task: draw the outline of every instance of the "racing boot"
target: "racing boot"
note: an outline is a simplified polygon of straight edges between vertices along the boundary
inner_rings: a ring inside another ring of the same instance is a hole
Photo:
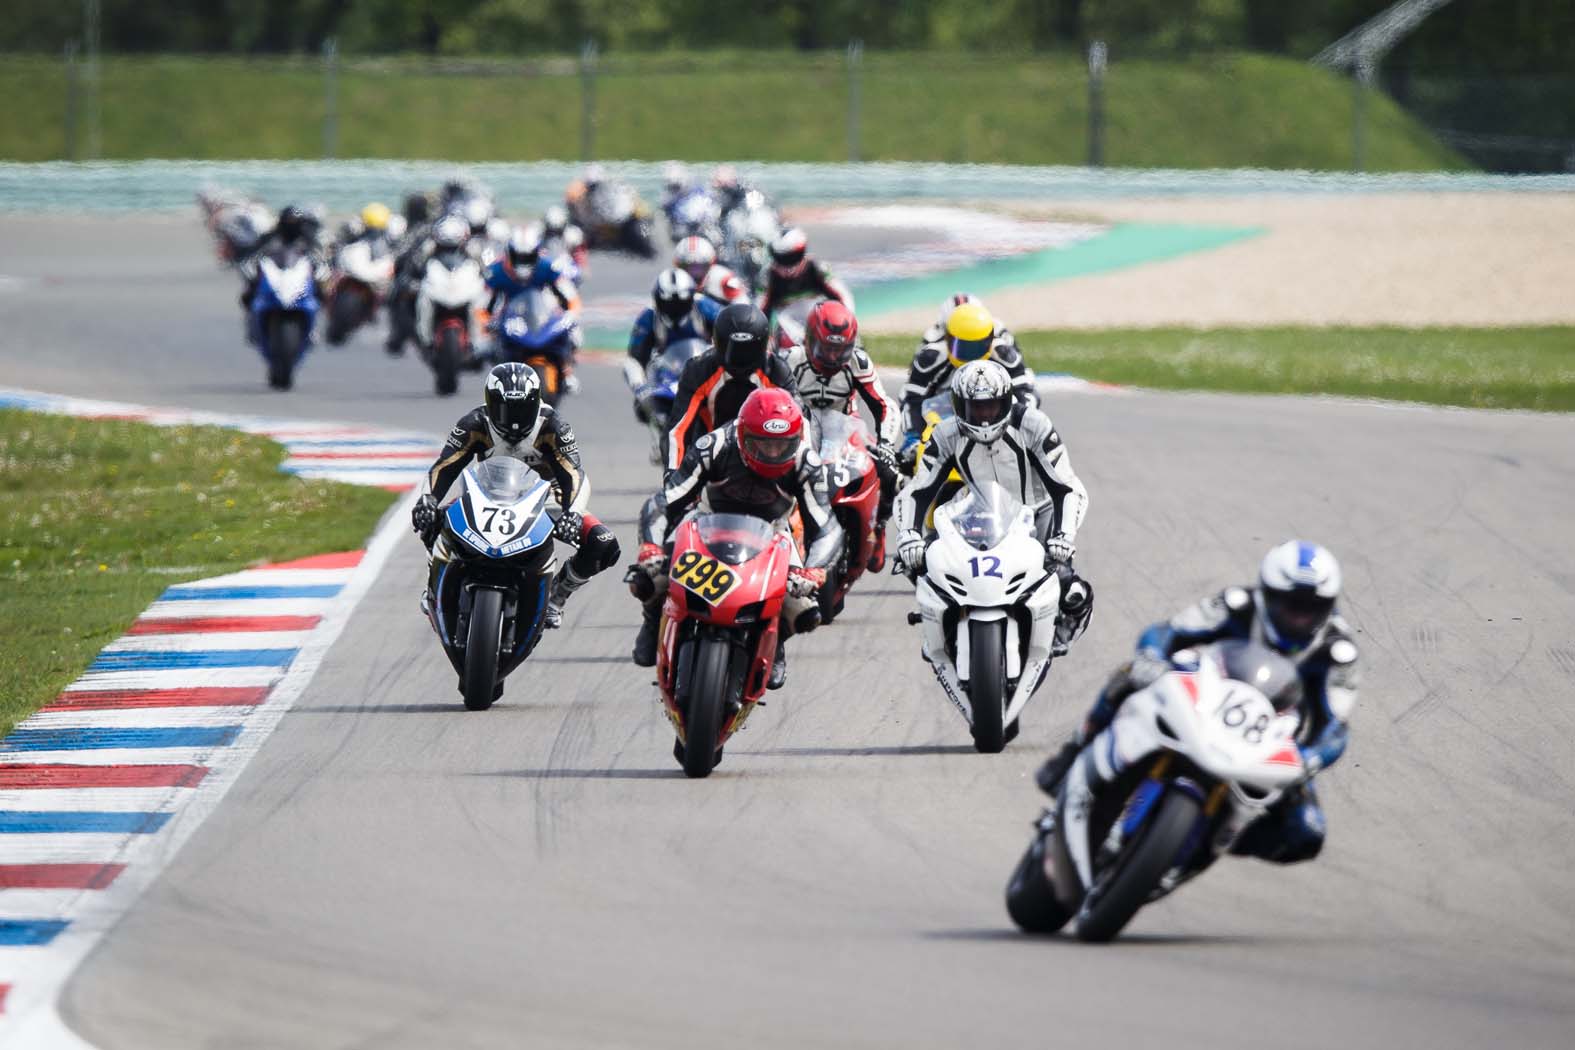
[[[776,690],[782,688],[785,683],[787,672],[787,662],[785,652],[785,639],[779,637],[775,655],[767,685],[768,690]]]
[[[1036,771],[1035,780],[1040,789],[1053,798],[1057,795],[1061,784],[1082,749],[1081,732],[1069,740]]]
[[[1060,602],[1060,614],[1057,619],[1051,654],[1054,659],[1066,656],[1071,644],[1085,631],[1092,613],[1093,597],[1092,589],[1085,580],[1074,575],[1068,580],[1063,580],[1063,591]]]
[[[654,667],[657,661],[658,632],[661,613],[661,604],[650,604],[642,608],[642,623],[633,648],[632,658],[635,665],[641,667]]]
[[[588,581],[577,574],[570,563],[565,563],[555,576],[543,616],[543,626],[548,629],[558,628],[561,624],[564,605],[570,596]]]

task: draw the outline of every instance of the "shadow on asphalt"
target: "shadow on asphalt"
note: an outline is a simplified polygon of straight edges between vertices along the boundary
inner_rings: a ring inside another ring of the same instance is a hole
[[[664,779],[685,779],[682,768],[674,767],[659,769],[576,769],[572,768],[504,770],[466,774],[470,776],[532,779],[629,780]]]
[[[920,745],[837,747],[799,747],[775,748],[736,752],[739,757],[761,756],[780,757],[837,757],[941,755],[952,754],[974,754],[976,750],[971,744],[926,744]]]
[[[1089,944],[1079,941],[1069,933],[1043,934],[1026,934],[1010,927],[997,928],[935,930],[922,931],[921,936],[929,940],[991,942],[1016,941],[1040,944],[1059,944],[1082,949],[1117,948],[1123,945],[1135,947],[1148,946],[1215,946],[1286,944],[1291,943],[1289,939],[1243,935],[1164,933],[1124,933],[1106,944]]]

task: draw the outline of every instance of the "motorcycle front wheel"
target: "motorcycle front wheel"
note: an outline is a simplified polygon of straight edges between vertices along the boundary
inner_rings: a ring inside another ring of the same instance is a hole
[[[368,313],[366,295],[357,288],[342,289],[337,292],[330,305],[325,341],[332,346],[342,346],[361,323]]]
[[[1006,890],[1006,902],[1009,915],[1017,926],[1026,933],[1047,934],[1060,930],[1072,915],[1061,905],[1044,870],[1046,840],[1044,832],[1037,832],[1010,878]]]
[[[291,315],[275,314],[268,320],[268,354],[269,384],[273,389],[288,390],[292,388],[294,371],[305,341],[305,328],[300,318]]]
[[[972,716],[972,734],[976,750],[982,753],[1000,753],[1006,744],[1003,720],[1006,692],[1005,620],[982,621],[969,619],[968,624],[970,635],[970,675],[968,691]]]
[[[1116,862],[1119,868],[1093,904],[1078,920],[1076,936],[1085,942],[1108,942],[1118,934],[1148,900],[1164,874],[1181,860],[1179,854],[1201,816],[1201,807],[1193,797],[1169,790],[1153,816],[1140,831],[1137,841],[1126,848]]]
[[[702,778],[709,776],[716,763],[716,754],[731,675],[731,646],[725,638],[700,637],[689,643],[695,646],[684,717],[685,729],[683,768],[687,777]]]
[[[462,353],[460,333],[456,327],[448,326],[441,329],[437,334],[434,348],[433,365],[436,392],[442,396],[451,396],[458,390],[458,370]]]
[[[466,648],[463,681],[463,696],[465,707],[470,710],[486,710],[495,700],[501,641],[503,596],[501,592],[487,588],[479,588],[473,592]]]

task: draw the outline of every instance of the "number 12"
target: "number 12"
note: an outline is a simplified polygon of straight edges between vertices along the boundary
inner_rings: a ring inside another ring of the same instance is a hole
[[[1001,559],[995,556],[986,555],[982,557],[974,557],[969,559],[973,575],[976,579],[981,576],[1001,578],[1002,574],[999,570]],[[981,572],[980,562],[989,563]]]

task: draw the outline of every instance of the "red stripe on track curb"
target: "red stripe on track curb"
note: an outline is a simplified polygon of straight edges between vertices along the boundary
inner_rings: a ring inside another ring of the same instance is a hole
[[[319,615],[305,616],[203,617],[179,619],[162,617],[138,619],[126,633],[130,635],[155,635],[199,633],[302,631],[314,629],[321,620]]]
[[[0,1014],[5,1013],[5,1000],[12,985],[6,984],[0,984]]]
[[[265,701],[271,687],[208,687],[153,690],[121,690],[79,691],[62,693],[42,710],[48,711],[213,706],[255,706]]]
[[[0,764],[0,789],[19,790],[35,789],[78,788],[196,787],[209,772],[205,766],[185,764],[98,766],[42,763],[38,764]]]
[[[35,864],[0,864],[0,889],[60,889],[105,890],[125,868],[125,864],[63,863],[39,863]]]
[[[358,550],[314,556],[287,562],[266,564],[255,567],[259,570],[290,569],[349,569],[359,565],[365,552]]]

